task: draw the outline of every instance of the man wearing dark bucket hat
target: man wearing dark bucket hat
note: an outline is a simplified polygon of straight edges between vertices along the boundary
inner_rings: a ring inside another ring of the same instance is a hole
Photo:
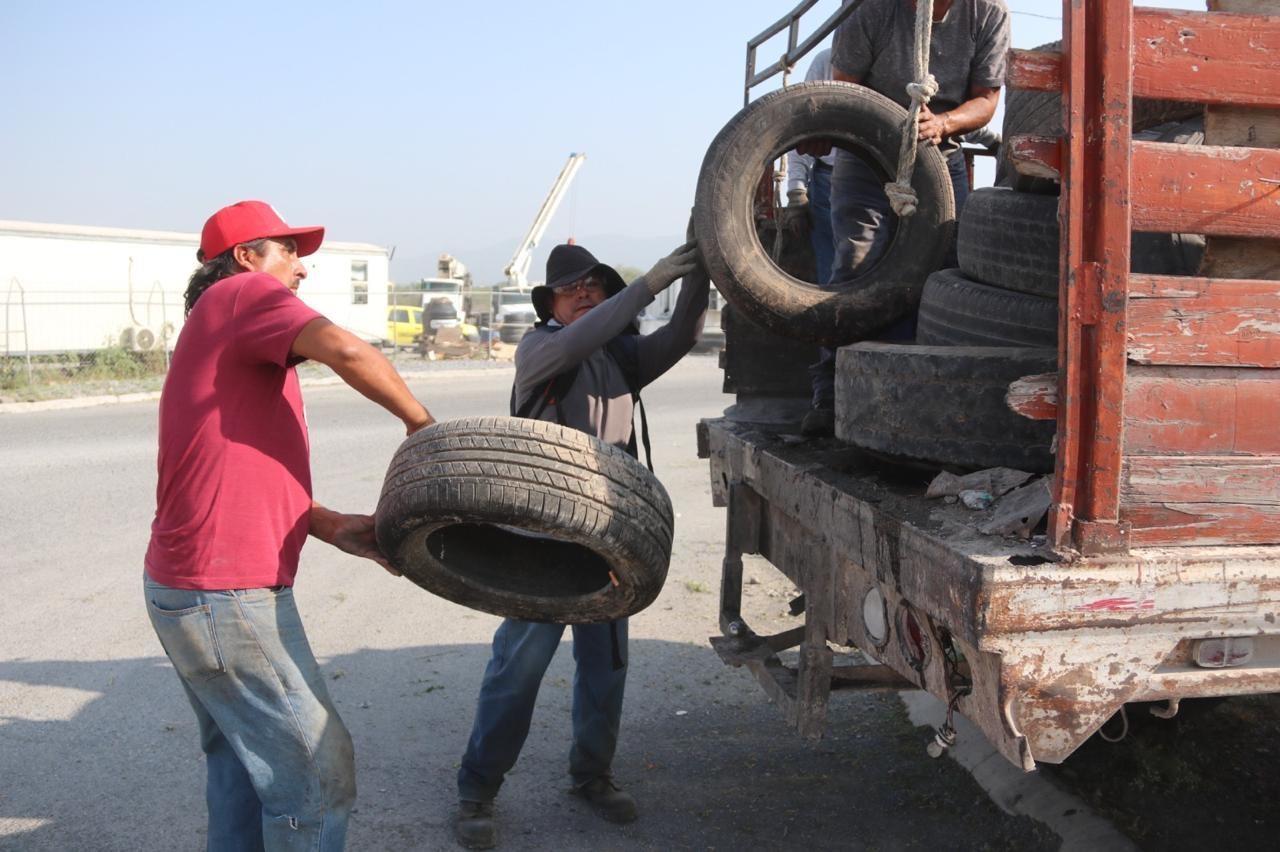
[[[546,284],[533,289],[532,298],[539,321],[516,348],[512,414],[566,424],[636,453],[631,418],[639,390],[675,365],[697,342],[708,301],[709,279],[700,264],[693,241],[659,261],[650,271],[626,286],[617,272],[577,245],[556,245],[547,261]],[[562,637],[564,625],[505,620],[494,635],[493,654],[484,675],[471,736],[458,775],[460,805],[454,829],[459,843],[468,848],[491,848],[496,842],[492,803],[507,772],[514,766],[528,733],[539,685]],[[618,737],[627,665],[627,623],[625,619],[610,623],[573,626],[573,651],[576,664],[572,717],[573,743],[569,758],[572,790],[607,820],[624,824],[637,818],[635,801],[612,780],[611,765]],[[656,295],[682,276],[684,280],[671,320],[661,329],[644,337],[636,333],[635,317]]]
[[[330,366],[347,383],[400,419],[410,434],[434,421],[381,354],[304,304],[295,294],[307,271],[300,258],[319,250],[324,228],[290,228],[267,203],[246,200],[217,211],[206,223],[186,297],[187,313],[160,399],[157,509],[145,558],[144,587],[148,615],[197,717],[207,770],[208,849],[342,849],[355,792],[352,740],[330,698],[291,594],[300,552],[308,534],[390,569],[374,541],[372,517],[331,511],[312,500],[307,428],[295,365],[308,358]]]

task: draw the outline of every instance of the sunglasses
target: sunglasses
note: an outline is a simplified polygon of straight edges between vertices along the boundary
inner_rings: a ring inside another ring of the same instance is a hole
[[[553,292],[558,295],[575,295],[579,293],[595,293],[604,291],[604,284],[603,280],[595,276],[589,276],[572,283],[555,288]]]

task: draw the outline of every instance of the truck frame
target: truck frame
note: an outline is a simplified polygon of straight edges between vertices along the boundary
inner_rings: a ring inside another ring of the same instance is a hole
[[[980,536],[967,509],[925,500],[920,488],[882,477],[861,452],[832,442],[798,442],[759,422],[778,389],[767,374],[784,356],[762,361],[748,330],[726,321],[726,390],[738,392],[738,414],[699,423],[699,455],[709,460],[714,504],[728,508],[716,648],[727,663],[748,667],[803,735],[820,736],[832,688],[923,688],[975,723],[1003,756],[1024,769],[1062,761],[1130,701],[1164,702],[1158,713],[1172,716],[1182,698],[1280,692],[1280,281],[1280,250],[1280,19],[1280,2],[1214,0],[1206,13],[1133,8],[1128,0],[1064,0],[1061,53],[1012,51],[1009,86],[1062,93],[1065,136],[1005,140],[1019,172],[1061,179],[1060,371],[1023,384],[1040,389],[1010,405],[1026,416],[1057,421],[1056,463],[1046,537],[1042,541]],[[804,625],[770,637],[754,634],[741,612],[743,554],[760,554],[797,586]],[[1132,140],[1130,105],[1134,96],[1197,101],[1207,104],[1206,146],[1196,148]],[[1131,231],[1207,234],[1209,258],[1197,278],[1130,274]],[[795,63],[797,20],[810,1],[774,26],[792,30],[784,67]],[[841,651],[854,645],[871,664]],[[779,654],[798,647],[794,664]]]

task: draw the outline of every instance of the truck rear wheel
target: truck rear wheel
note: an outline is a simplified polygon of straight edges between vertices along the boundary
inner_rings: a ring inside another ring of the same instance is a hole
[[[836,373],[836,437],[859,447],[902,460],[921,461],[943,466],[978,469],[1003,466],[1031,472],[1052,472],[1054,460],[1051,448],[1056,426],[1052,421],[1033,421],[1012,412],[1004,401],[1010,382],[1025,376],[1057,371],[1057,353],[1055,349],[933,346],[864,342],[839,349]]]
[[[754,207],[761,176],[767,163],[807,139],[826,138],[860,156],[887,180],[896,168],[906,111],[894,102],[863,87],[833,82],[808,82],[772,93],[748,105],[721,130],[706,153],[699,178],[694,209],[695,232],[710,276],[729,301],[755,323],[778,334],[814,343],[840,345],[869,337],[916,308],[926,276],[940,266],[954,238],[954,200],[945,160],[934,146],[921,147],[911,182],[920,201],[916,215],[899,219],[893,237],[879,262],[840,290],[826,290],[781,271],[757,238]]]
[[[375,516],[378,544],[396,568],[416,584],[451,601],[489,613],[526,620],[571,624],[606,622],[639,612],[656,598],[665,580],[671,552],[673,517],[669,498],[658,480],[627,452],[576,430],[536,420],[490,416],[438,423],[410,436],[397,451],[388,470]]]

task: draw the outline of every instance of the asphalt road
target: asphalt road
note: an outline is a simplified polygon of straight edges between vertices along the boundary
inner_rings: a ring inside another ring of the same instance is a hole
[[[544,682],[529,744],[498,800],[504,849],[909,849],[1056,849],[1057,837],[1029,819],[1004,815],[957,763],[924,758],[928,732],[912,726],[896,694],[841,695],[831,704],[831,735],[815,744],[797,738],[747,673],[724,667],[705,641],[715,630],[724,513],[710,504],[706,464],[694,455],[694,423],[725,408],[713,356],[689,358],[646,393],[657,468],[678,512],[675,550],[668,584],[659,600],[632,622],[632,667],[616,773],[640,803],[641,819],[623,828],[604,823],[566,794],[571,658],[563,647]],[[0,849],[165,850],[203,847],[203,763],[192,713],[147,621],[141,594],[141,564],[154,502],[155,402],[0,417],[0,702]],[[313,646],[356,743],[360,793],[348,845],[357,850],[448,849],[455,774],[496,619],[440,600],[372,565],[313,542],[305,548],[296,592]],[[402,437],[393,419],[342,386],[307,387],[316,497],[336,509],[371,512],[388,459]],[[430,372],[411,385],[439,418],[505,412],[510,370]],[[752,621],[782,621],[789,590],[770,568],[749,564],[746,606]]]

